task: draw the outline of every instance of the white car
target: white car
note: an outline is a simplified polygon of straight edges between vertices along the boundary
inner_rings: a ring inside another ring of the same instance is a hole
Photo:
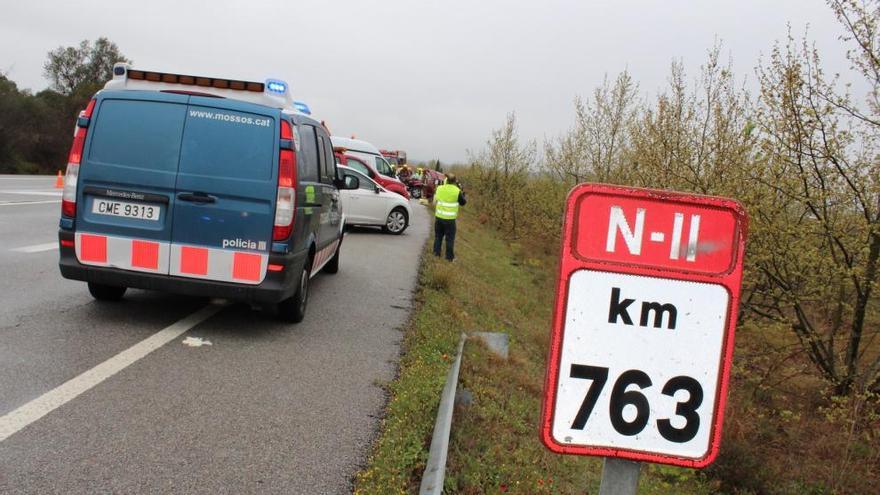
[[[343,190],[339,192],[346,225],[358,225],[381,226],[385,232],[398,235],[404,232],[408,226],[411,213],[409,202],[401,196],[384,188],[362,173],[349,167],[337,164],[338,170],[344,175],[346,183],[350,183],[352,178],[356,178],[359,182],[358,189]]]

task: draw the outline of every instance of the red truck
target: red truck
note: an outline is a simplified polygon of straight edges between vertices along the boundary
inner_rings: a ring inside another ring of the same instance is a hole
[[[401,150],[393,150],[395,151],[381,149],[380,152],[386,159],[389,163],[395,167],[398,167],[406,164],[407,162],[406,152]]]

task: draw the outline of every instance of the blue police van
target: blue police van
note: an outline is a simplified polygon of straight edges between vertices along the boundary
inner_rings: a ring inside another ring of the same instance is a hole
[[[339,266],[344,220],[339,201],[339,189],[358,187],[350,178],[347,185],[338,174],[329,133],[319,121],[300,111],[283,80],[256,82],[136,70],[125,64],[115,65],[114,76],[79,115],[66,171],[59,233],[61,274],[66,278],[87,282],[90,293],[98,300],[119,300],[129,287],[243,301],[262,306],[274,305],[282,318],[296,322],[303,320],[307,304],[309,280],[318,272],[335,273]]]

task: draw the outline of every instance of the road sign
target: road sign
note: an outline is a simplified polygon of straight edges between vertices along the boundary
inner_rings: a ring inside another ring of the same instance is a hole
[[[700,468],[712,463],[718,452],[733,349],[747,221],[743,208],[734,200],[585,183],[575,188],[568,198],[563,233],[561,261],[543,405],[542,440],[549,449],[561,453],[603,456]]]

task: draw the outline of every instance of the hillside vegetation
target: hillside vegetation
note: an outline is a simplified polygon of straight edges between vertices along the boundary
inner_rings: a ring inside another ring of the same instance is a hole
[[[760,92],[753,97],[737,86],[731,67],[720,59],[720,46],[711,49],[699,75],[691,83],[680,63],[672,62],[668,87],[654,98],[641,98],[636,82],[625,72],[595,89],[589,98],[575,100],[577,118],[570,132],[544,144],[543,160],[537,161],[535,143],[520,143],[513,114],[461,173],[483,201],[474,206],[508,239],[531,244],[529,248],[555,250],[560,234],[560,221],[565,195],[575,184],[590,181],[735,197],[745,205],[750,217],[742,316],[772,333],[787,333],[794,337],[819,378],[836,397],[880,393],[880,350],[877,343],[879,316],[876,289],[880,255],[880,2],[865,8],[851,2],[831,2],[846,30],[853,78],[861,78],[870,91],[855,98],[823,70],[819,53],[805,40],[789,39],[774,46],[757,70]]]
[[[115,44],[105,38],[99,38],[94,43],[84,40],[78,46],[60,47],[48,53],[43,72],[50,82],[50,87],[35,94],[27,89],[21,89],[0,71],[0,173],[43,174],[53,174],[66,168],[68,152],[72,141],[74,121],[92,96],[112,74],[113,63],[127,61]]]

